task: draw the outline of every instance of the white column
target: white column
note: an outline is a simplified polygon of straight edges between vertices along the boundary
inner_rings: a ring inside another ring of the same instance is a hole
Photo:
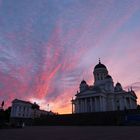
[[[93,108],[93,112],[95,112],[95,97],[93,97],[93,105],[92,103]]]
[[[19,114],[19,110],[20,106],[15,106],[15,112],[16,118]]]
[[[85,99],[83,99],[83,114],[85,111]]]
[[[83,100],[81,98],[81,113],[83,113]]]
[[[135,109],[135,103],[134,98],[132,101],[133,105],[133,109]]]
[[[99,95],[99,113],[101,110],[101,99]]]
[[[16,112],[15,107],[17,106],[13,105],[12,107],[11,116],[14,117],[16,116]]]
[[[104,111],[103,110],[102,98],[103,97],[99,96],[100,102],[100,111]]]
[[[120,110],[124,110],[124,106],[123,97],[120,97]]]
[[[76,103],[76,112],[79,113],[79,98]]]
[[[90,104],[91,108],[90,112],[93,112],[93,101],[91,96],[90,100]]]
[[[74,105],[72,100],[72,115],[74,112]]]
[[[81,114],[83,111],[83,100],[81,98]]]
[[[125,108],[128,109],[128,107],[127,103],[126,98],[124,98],[125,104]]]
[[[95,112],[97,112],[97,100],[95,96],[95,104],[94,102],[95,106]]]
[[[80,99],[80,114],[82,111],[82,99]]]
[[[103,107],[103,111],[107,111],[105,109],[105,101],[104,97],[102,97],[102,101],[103,105],[102,103]]]
[[[77,100],[75,100],[75,113],[77,113]]]
[[[81,112],[81,99],[79,99],[79,108],[78,109],[80,114]]]
[[[81,114],[82,111],[82,102],[80,98],[79,103],[79,110]]]
[[[83,112],[85,112],[85,99],[84,97],[83,104]]]
[[[132,100],[133,99],[129,98],[130,105],[130,109],[132,109]]]
[[[85,112],[87,112],[87,98],[85,98]]]
[[[111,101],[112,106],[111,111],[114,111],[114,100],[112,96],[111,99],[112,103]],[[119,101],[119,110],[120,108],[120,99]]]
[[[131,102],[132,108],[133,110],[133,98],[131,98]]]

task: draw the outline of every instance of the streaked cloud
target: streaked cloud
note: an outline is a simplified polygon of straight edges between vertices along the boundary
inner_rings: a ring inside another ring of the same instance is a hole
[[[6,106],[10,105],[11,100],[18,98],[39,103],[43,109],[47,109],[47,105],[50,104],[50,108],[56,112],[63,113],[71,112],[71,105],[70,100],[75,94],[79,87],[79,82],[84,79],[89,82],[87,83],[93,84],[93,74],[92,74],[94,66],[98,63],[98,59],[100,56],[102,61],[107,67],[115,82],[120,81],[124,87],[132,85],[136,91],[138,97],[140,93],[139,87],[140,87],[139,81],[140,79],[139,75],[140,67],[139,63],[140,59],[139,54],[140,50],[139,48],[140,42],[139,40],[140,30],[139,26],[140,22],[140,0],[131,1],[125,0],[111,1],[109,0],[100,2],[95,0],[60,0],[62,1],[54,0],[40,0],[42,1],[35,0],[31,3],[27,0],[21,1],[17,0],[9,1],[0,0],[0,4],[0,101],[5,100],[6,102]]]

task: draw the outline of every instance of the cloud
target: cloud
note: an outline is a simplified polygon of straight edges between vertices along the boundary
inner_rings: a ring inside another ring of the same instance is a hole
[[[115,81],[120,80],[124,86],[131,85],[132,81],[136,81],[139,73],[139,52],[139,42],[138,38],[140,31],[138,26],[132,22],[138,18],[139,1],[132,2],[112,1],[101,2],[95,1],[67,0],[69,1],[45,0],[39,1],[35,0],[34,3],[28,3],[26,0],[21,2],[17,0],[13,3],[10,0],[2,2],[0,17],[1,21],[0,32],[0,101],[5,100],[7,107],[14,98],[18,98],[33,101],[37,101],[45,110],[48,103],[54,111],[61,113],[66,113],[71,112],[71,105],[70,100],[75,94],[79,87],[79,83],[83,78],[88,81],[89,84],[93,84],[94,81],[92,72],[94,67],[97,63],[99,57],[101,57],[103,62],[108,68]],[[135,84],[132,84],[137,91],[139,90],[139,83]],[[131,30],[123,30],[127,25],[131,26]]]

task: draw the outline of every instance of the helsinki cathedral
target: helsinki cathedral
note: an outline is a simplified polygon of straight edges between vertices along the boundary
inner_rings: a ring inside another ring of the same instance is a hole
[[[127,91],[125,91],[122,87],[122,85],[118,82],[117,82],[114,87],[114,83],[112,78],[109,74],[106,66],[100,62],[100,59],[99,62],[94,68],[93,74],[94,76],[94,84],[92,85],[88,85],[85,80],[81,81],[80,85],[79,90],[75,96],[75,99],[72,99],[72,113],[78,113],[95,112],[114,111],[121,110],[136,109],[137,107],[137,97],[135,93],[132,89],[132,88]]]

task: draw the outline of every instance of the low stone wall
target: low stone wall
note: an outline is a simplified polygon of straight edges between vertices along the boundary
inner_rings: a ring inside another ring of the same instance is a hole
[[[140,122],[135,120],[135,115],[136,115],[140,114],[140,111],[138,110],[128,110],[126,111],[120,111],[104,112],[88,113],[70,114],[59,115],[51,116],[43,116],[40,118],[34,120],[34,125],[129,125],[130,123],[132,126],[135,121],[135,125],[139,123]],[[128,120],[127,117],[128,119],[130,115],[134,116],[134,120]]]
[[[140,110],[127,110],[125,111],[119,111],[105,112],[87,113],[71,114],[53,115],[42,116],[39,118],[30,119],[22,118],[11,118],[10,120],[11,124],[16,124],[14,125],[20,124],[24,122],[25,125],[46,125],[50,126],[57,125],[61,125],[65,126],[70,125],[82,125],[80,126],[89,125],[87,126],[94,125],[140,125]]]

